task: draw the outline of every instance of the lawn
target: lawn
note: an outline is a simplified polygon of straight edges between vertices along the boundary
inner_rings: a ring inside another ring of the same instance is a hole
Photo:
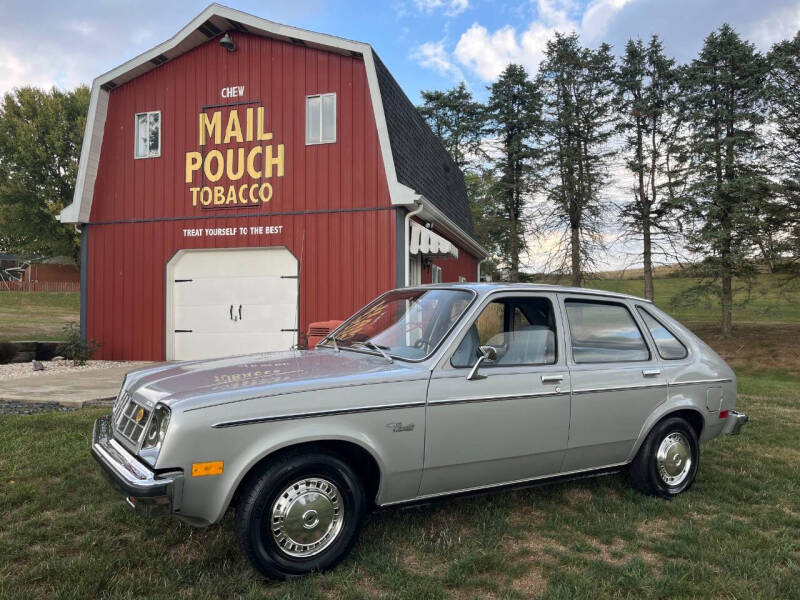
[[[353,555],[334,572],[285,583],[260,580],[237,551],[229,514],[221,525],[198,531],[171,519],[145,520],[134,514],[107,485],[87,452],[91,423],[104,410],[85,410],[72,413],[0,418],[0,598],[192,597],[293,598],[596,598],[600,597],[665,598],[800,598],[800,431],[800,378],[780,371],[753,369],[740,379],[740,405],[753,419],[738,437],[723,436],[704,446],[698,481],[690,491],[670,502],[646,497],[632,490],[622,474],[372,514]]]
[[[79,321],[80,298],[78,292],[14,292],[0,291],[0,341],[35,340],[39,341],[64,340],[62,328],[66,323]]]

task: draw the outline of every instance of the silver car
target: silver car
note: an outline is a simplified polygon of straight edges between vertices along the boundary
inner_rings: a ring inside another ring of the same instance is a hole
[[[198,527],[219,522],[229,507],[236,506],[235,529],[242,550],[257,570],[270,577],[283,578],[329,569],[343,559],[354,544],[368,509],[425,500],[440,496],[626,468],[633,485],[644,493],[667,498],[689,489],[697,474],[700,444],[722,433],[736,434],[748,417],[736,411],[736,378],[730,367],[694,334],[645,299],[578,288],[516,284],[452,284],[399,289],[384,294],[356,313],[312,351],[293,351],[161,365],[132,372],[125,379],[111,415],[99,418],[93,430],[92,454],[131,506],[148,515],[169,514]]]

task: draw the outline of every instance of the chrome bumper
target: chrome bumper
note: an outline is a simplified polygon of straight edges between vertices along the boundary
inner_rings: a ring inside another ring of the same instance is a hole
[[[732,435],[738,435],[743,425],[749,421],[749,417],[745,414],[734,410],[730,410],[729,415],[726,420],[723,428],[722,433]]]
[[[111,416],[105,416],[98,419],[94,424],[92,436],[91,453],[100,465],[104,474],[114,488],[124,495],[126,502],[140,513],[149,516],[157,516],[174,512],[180,509],[183,481],[183,474],[179,472],[160,474],[149,469],[139,461],[113,438],[111,428]]]

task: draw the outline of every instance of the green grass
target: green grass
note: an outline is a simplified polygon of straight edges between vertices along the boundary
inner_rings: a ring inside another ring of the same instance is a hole
[[[528,598],[800,598],[800,379],[778,371],[753,368],[740,378],[741,406],[753,419],[738,437],[723,436],[705,445],[696,486],[671,502],[647,497],[632,491],[622,474],[476,498],[445,501],[407,510],[388,510],[371,515],[354,553],[334,572],[285,583],[268,582],[257,577],[237,551],[229,514],[221,525],[198,531],[171,519],[145,520],[134,514],[103,480],[87,451],[92,422],[103,410],[0,418],[0,597],[5,598],[234,598]]]
[[[735,280],[734,285],[735,292],[733,316],[734,322],[793,321],[800,321],[800,282],[787,283],[785,277],[780,275],[760,274],[750,288],[741,281]],[[681,299],[687,290],[698,283],[697,279],[682,277],[660,278],[654,281],[655,303],[676,319],[686,322],[713,321],[718,323],[721,319],[719,301],[715,298],[706,300],[687,306],[672,303],[675,298]],[[642,279],[597,279],[587,281],[585,286],[594,288],[640,296],[644,296],[644,284]]]
[[[0,341],[32,340],[43,341],[64,339],[62,328],[67,322],[79,322],[80,298],[78,292],[32,292],[34,293],[0,291]]]

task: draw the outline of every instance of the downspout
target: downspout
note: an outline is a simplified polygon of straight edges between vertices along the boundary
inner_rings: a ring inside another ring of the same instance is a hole
[[[405,266],[405,277],[404,281],[405,287],[408,287],[410,282],[410,254],[409,250],[410,230],[410,219],[421,212],[424,208],[422,204],[415,201],[414,203],[417,207],[416,209],[407,213],[405,217],[404,233],[405,239],[404,238]]]
[[[488,260],[488,257],[478,261],[477,266],[477,277],[476,282],[480,283],[481,281],[481,264],[487,260]]]

